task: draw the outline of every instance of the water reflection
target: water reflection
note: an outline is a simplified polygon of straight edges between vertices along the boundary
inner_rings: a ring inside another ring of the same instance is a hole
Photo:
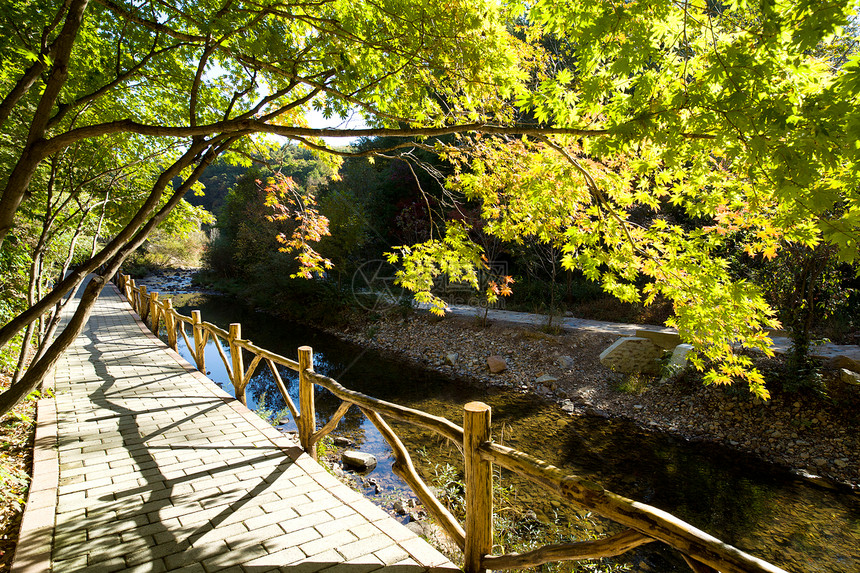
[[[800,481],[785,470],[718,446],[687,443],[670,437],[643,432],[628,422],[569,416],[553,405],[514,392],[486,391],[462,386],[441,376],[416,369],[343,342],[331,336],[255,312],[219,297],[177,294],[173,304],[183,315],[200,308],[205,320],[226,328],[230,322],[241,322],[243,338],[295,360],[298,345],[311,345],[315,351],[315,369],[340,381],[343,385],[367,394],[461,422],[463,404],[476,399],[492,405],[494,437],[570,471],[589,476],[615,492],[657,506],[738,547],[793,572],[860,572],[860,502],[855,494],[825,490]],[[376,455],[379,462],[374,474],[382,495],[390,495],[403,485],[390,471],[392,459],[384,440],[356,408],[350,409],[334,434],[348,436],[363,450]],[[425,452],[431,472],[434,465],[462,463],[456,448],[426,432],[392,423],[411,452]],[[248,386],[248,404],[253,410],[264,399],[266,409],[277,411],[286,407],[267,368],[262,364]],[[545,516],[565,511],[564,505],[526,484],[516,482],[518,499]],[[232,386],[212,341],[205,352],[210,377],[232,394]],[[316,392],[318,424],[326,422],[339,404],[339,400],[319,387]],[[676,558],[649,545],[645,550],[659,570],[687,570]],[[280,373],[294,401],[298,404],[298,376],[284,368]],[[180,339],[180,354],[192,360]],[[296,428],[288,418],[286,428]]]

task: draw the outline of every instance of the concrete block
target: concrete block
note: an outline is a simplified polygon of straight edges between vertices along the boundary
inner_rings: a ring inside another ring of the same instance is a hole
[[[676,333],[655,331],[644,329],[638,329],[635,333],[634,337],[646,338],[658,346],[666,350],[671,350],[681,343],[681,337]]]
[[[674,376],[680,373],[686,369],[688,365],[687,355],[692,351],[693,346],[689,344],[680,344],[675,347],[669,360],[664,369],[662,381],[665,381]]]

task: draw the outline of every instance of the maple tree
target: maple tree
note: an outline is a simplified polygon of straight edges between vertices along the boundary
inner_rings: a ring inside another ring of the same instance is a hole
[[[270,184],[265,190],[266,194],[265,204],[273,209],[273,214],[267,217],[271,221],[294,221],[293,230],[288,234],[282,231],[276,237],[281,246],[279,250],[286,253],[295,253],[300,269],[291,278],[301,277],[309,280],[315,275],[323,275],[325,271],[332,268],[333,264],[315,250],[312,244],[318,242],[324,236],[330,236],[328,219],[319,213],[315,196],[311,192],[300,193],[292,178],[277,173]]]
[[[451,191],[481,206],[485,232],[510,242],[540,242],[562,250],[564,268],[577,268],[621,300],[651,302],[659,295],[673,302],[675,315],[667,324],[677,327],[682,339],[694,345],[693,365],[707,370],[705,382],[725,384],[743,378],[757,396],[769,394],[744,347],[771,354],[767,330],[779,324],[757,285],[732,276],[726,254],[727,245],[741,235],[747,255],[772,259],[782,246],[830,244],[843,262],[857,262],[860,205],[858,158],[860,63],[855,49],[841,50],[837,59],[820,47],[845,42],[841,32],[858,6],[851,2],[609,2],[587,3],[571,1],[524,4],[520,33],[533,49],[531,75],[514,97],[517,110],[544,124],[570,129],[572,134],[530,134],[524,137],[467,135],[456,146],[436,144],[437,151],[455,164],[456,174],[448,181]],[[390,257],[406,266],[399,276],[403,286],[419,291],[418,300],[444,306],[428,292],[433,276],[453,270],[459,280],[476,282],[472,270],[479,256],[459,221],[440,239],[405,248]]]
[[[89,285],[68,327],[14,387],[0,397],[0,413],[35,386],[81,329],[105,281],[183,199],[209,163],[230,148],[241,153],[252,133],[278,134],[314,146],[316,136],[338,132],[307,127],[303,114],[314,105],[328,115],[357,107],[372,120],[363,135],[448,133],[487,118],[484,106],[507,80],[515,61],[504,41],[503,14],[491,5],[437,6],[390,0],[363,5],[339,0],[316,3],[269,1],[258,3],[207,1],[172,2],[112,0],[65,0],[45,3],[6,3],[0,9],[2,71],[0,80],[0,248],[4,245],[34,186],[39,186],[48,158],[80,142],[104,142],[134,134],[150,141],[169,139],[179,142],[178,153],[156,163],[161,170],[151,178],[149,193],[130,202],[120,193],[112,200],[130,206],[130,216],[102,248],[82,262],[51,290],[0,328],[0,344],[4,345],[40,316],[89,273],[102,268]]]
[[[860,66],[856,54],[824,49],[857,12],[855,0],[732,2],[682,0],[489,2],[355,1],[236,1],[66,0],[46,3],[8,3],[0,7],[0,193],[0,248],[4,245],[50,157],[78,143],[108,141],[132,135],[154,142],[169,139],[181,145],[152,175],[147,196],[136,198],[130,215],[108,243],[40,299],[0,329],[0,344],[6,344],[88,273],[106,264],[85,294],[69,327],[22,379],[15,394],[0,398],[0,412],[40,379],[79,332],[103,283],[195,185],[206,165],[230,149],[247,150],[251,134],[277,134],[329,155],[389,153],[418,145],[442,154],[457,167],[450,189],[481,205],[488,229],[510,239],[550,242],[566,252],[565,265],[576,265],[624,300],[661,294],[673,301],[680,335],[696,345],[700,367],[708,360],[722,364],[707,378],[714,383],[744,376],[759,395],[767,394],[747,358],[733,352],[738,343],[768,350],[763,328],[774,324],[771,312],[755,288],[728,275],[718,252],[724,239],[742,230],[757,239],[749,243],[750,253],[771,257],[778,242],[833,245],[842,260],[855,261],[857,249]],[[404,251],[403,283],[429,301],[428,280],[442,271],[472,283],[482,255],[461,224],[451,224],[443,236]],[[387,148],[353,152],[328,148],[320,135],[388,136],[405,140]],[[309,128],[303,116],[313,106],[330,116],[361,112],[369,128],[332,130]],[[690,230],[666,217],[668,205],[710,223]],[[433,139],[449,134],[465,134],[457,147]],[[307,238],[321,229],[307,227]]]

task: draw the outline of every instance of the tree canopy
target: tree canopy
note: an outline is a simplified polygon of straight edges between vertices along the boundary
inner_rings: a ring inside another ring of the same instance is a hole
[[[541,124],[581,130],[576,135],[531,135],[519,139],[466,135],[461,145],[438,147],[458,168],[449,185],[453,191],[480,204],[488,233],[510,241],[538,241],[562,248],[564,267],[577,267],[621,299],[652,301],[658,293],[673,301],[676,315],[670,322],[697,349],[694,364],[717,363],[705,380],[722,384],[744,377],[758,395],[768,395],[750,357],[736,351],[742,346],[770,352],[766,329],[778,326],[758,287],[732,276],[725,253],[728,242],[740,239],[747,254],[771,259],[783,245],[834,245],[843,261],[856,262],[860,201],[858,190],[858,56],[842,30],[857,5],[834,2],[697,3],[693,2],[536,2],[523,12],[520,34],[535,51],[530,75],[514,98],[517,111]],[[402,249],[402,283],[418,291],[422,301],[439,303],[426,287],[432,274],[448,272],[474,282],[478,256],[457,225],[450,226],[446,239]],[[836,56],[827,48],[839,43],[850,46]]]
[[[82,277],[102,265],[107,278],[193,188],[206,166],[227,150],[247,156],[254,134],[278,134],[322,153],[334,155],[393,153],[418,146],[441,154],[456,167],[448,189],[480,205],[489,231],[510,240],[546,242],[565,252],[564,265],[578,267],[625,300],[662,294],[674,301],[678,330],[697,347],[699,364],[718,362],[710,382],[745,376],[759,394],[767,393],[746,357],[734,352],[739,344],[768,349],[763,329],[775,323],[757,288],[730,275],[720,254],[727,239],[743,233],[750,254],[771,258],[780,244],[832,244],[846,262],[857,259],[860,65],[851,36],[856,0],[724,2],[686,0],[501,2],[489,0],[430,3],[413,0],[238,1],[64,0],[34,4],[10,0],[0,5],[0,248],[21,223],[22,209],[50,180],[50,159],[78,145],[130,150],[134,162],[160,152],[158,160],[148,161],[144,195],[123,190],[110,198],[129,214],[109,240],[55,288],[0,329],[2,345],[51,306]],[[443,236],[404,252],[403,282],[433,300],[421,285],[436,273],[452,271],[472,279],[481,254],[461,224],[451,223]],[[358,109],[369,127],[356,130],[321,130],[306,125],[305,112],[311,108],[342,117]],[[319,137],[328,135],[389,136],[398,139],[390,147],[347,151],[328,148]],[[25,382],[30,385],[74,336],[59,339]],[[672,208],[703,224],[691,226],[666,215]],[[84,304],[72,324],[80,328],[89,308]],[[104,280],[92,282],[91,303]],[[456,143],[436,137],[458,133]]]

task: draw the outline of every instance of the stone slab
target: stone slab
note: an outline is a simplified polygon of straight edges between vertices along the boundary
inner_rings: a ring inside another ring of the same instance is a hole
[[[672,350],[681,343],[681,339],[679,335],[673,332],[657,331],[645,329],[637,329],[634,336],[642,338],[646,338],[658,346],[666,350]]]
[[[39,402],[34,487],[24,516],[22,534],[13,569],[17,573],[34,571],[203,570],[285,571],[320,570],[353,562],[384,570],[386,563],[375,554],[406,556],[415,564],[402,570],[421,573],[440,566],[453,568],[449,561],[420,538],[323,470],[292,439],[275,430],[197,371],[149,331],[110,284],[100,298],[84,331],[58,363],[54,379],[56,396]],[[333,524],[349,515],[348,529]]]
[[[637,337],[622,337],[602,352],[599,357],[601,363],[615,372],[655,374],[659,373],[661,368],[658,360],[662,357],[664,350],[647,338]]]

